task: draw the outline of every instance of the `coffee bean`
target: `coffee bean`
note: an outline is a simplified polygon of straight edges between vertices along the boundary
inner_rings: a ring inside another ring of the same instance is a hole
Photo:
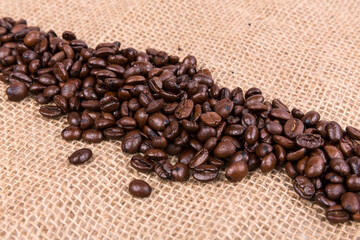
[[[325,167],[325,163],[322,157],[318,155],[314,155],[316,156],[312,156],[307,160],[305,168],[305,175],[310,178],[312,178],[320,176],[323,172]]]
[[[326,208],[333,206],[335,206],[337,204],[336,202],[331,200],[325,196],[325,194],[323,190],[319,190],[315,193],[315,197],[314,198],[317,204],[319,204],[321,207]]]
[[[315,187],[314,185],[307,177],[303,176],[297,176],[294,180],[293,184],[294,186],[295,191],[299,194],[299,196],[305,199],[310,199],[314,196],[315,192]]]
[[[89,160],[92,156],[93,155],[91,150],[87,148],[83,148],[76,151],[68,157],[70,163],[75,165],[80,164],[82,164]]]
[[[331,184],[327,184],[325,188],[325,191],[329,199],[334,200],[338,200],[346,191],[345,186],[342,184],[337,184],[329,183]]]
[[[326,178],[324,179],[331,183],[342,183],[344,182],[344,178],[338,174],[334,172],[330,172],[326,174],[324,178]]]
[[[217,178],[218,174],[218,169],[216,166],[207,164],[203,164],[194,168],[194,170],[193,177],[197,180],[203,182],[208,182],[213,180]]]
[[[360,208],[360,201],[358,196],[354,193],[350,192],[345,192],[341,197],[341,204],[344,209],[350,213],[354,213],[359,212]]]
[[[221,122],[221,117],[218,113],[214,112],[207,112],[202,114],[201,114],[200,118],[202,122],[209,126],[214,127],[218,126]]]
[[[135,179],[130,182],[129,189],[130,194],[131,194],[136,197],[145,198],[150,196],[151,194],[152,189],[149,184],[142,180]]]
[[[292,118],[290,117],[292,117],[290,113],[283,109],[279,108],[275,108],[271,110],[270,115],[271,117],[282,120],[288,120]]]
[[[333,159],[330,161],[330,165],[333,171],[340,174],[340,175],[344,176],[348,176],[350,173],[350,167],[346,161],[342,159],[336,158],[337,159]]]
[[[10,87],[7,88],[6,91],[7,96],[9,101],[20,101],[24,99],[27,95],[28,93],[28,89],[25,83],[21,82],[13,82]]]
[[[188,166],[193,169],[203,164],[208,160],[209,156],[209,151],[204,148],[202,148],[195,154],[189,163]]]
[[[277,162],[277,160],[274,154],[272,153],[268,153],[261,159],[261,163],[260,168],[263,173],[267,173],[272,171],[275,167]]]
[[[135,130],[128,132],[124,137],[122,143],[122,147],[121,145],[122,151],[123,151],[127,153],[131,153],[133,154],[137,152],[138,151],[142,141],[142,137],[139,132],[140,131]]]
[[[353,127],[349,126],[346,129],[346,130],[350,137],[356,140],[360,140],[360,130],[357,129]]]
[[[189,170],[186,164],[179,162],[180,163],[176,163],[172,168],[172,171],[171,171],[173,179],[176,181],[182,182],[188,179],[189,175]]]
[[[44,106],[40,107],[39,111],[42,116],[49,118],[56,118],[60,117],[63,113],[60,107],[56,106],[46,105],[48,106]]]
[[[172,175],[172,170],[173,166],[166,160],[160,160],[155,166],[155,172],[160,178],[165,179],[171,179]]]
[[[333,121],[327,124],[325,130],[326,128],[327,135],[331,142],[335,143],[339,142],[343,135],[343,131],[338,123],[337,123]]]
[[[298,175],[298,173],[296,169],[292,164],[293,163],[287,162],[285,165],[285,170],[288,176],[293,179]]]
[[[324,140],[322,139],[320,135],[316,134],[308,133],[301,133],[303,134],[299,134],[296,138],[296,144],[300,147],[309,149],[313,149],[318,148],[324,144]]]
[[[150,160],[149,160],[144,157],[140,155],[135,155],[131,158],[130,165],[138,171],[146,173],[152,172],[154,169],[154,163]]]
[[[316,124],[320,119],[320,114],[318,112],[314,111],[310,111],[306,113],[301,119],[306,126],[312,126]]]
[[[356,192],[360,191],[360,176],[356,175],[357,174],[353,174],[349,176],[346,180],[346,184],[350,191],[355,192]]]
[[[218,143],[214,150],[213,154],[217,157],[221,159],[222,158],[230,157],[231,156],[236,152],[236,148],[234,144],[231,142],[221,142],[219,143]]]
[[[169,120],[168,119],[164,114],[160,113],[153,113],[155,114],[151,114],[148,119],[148,123],[151,128],[157,131],[161,131],[165,129],[165,127],[169,124]]]
[[[221,100],[214,106],[214,111],[219,114],[222,118],[225,118],[229,116],[234,106],[233,102],[229,99],[227,98],[225,98]]]
[[[348,221],[350,216],[349,215],[343,208],[341,205],[333,205],[335,206],[328,207],[326,210],[326,217],[330,223],[343,223]]]
[[[80,128],[76,126],[68,126],[70,127],[66,127],[61,133],[62,138],[66,140],[79,140],[81,137],[82,132]]]
[[[193,101],[189,99],[185,99],[180,102],[174,112],[175,116],[179,119],[185,119],[189,117],[192,112],[194,107],[194,103]]]
[[[247,175],[248,171],[248,167],[245,161],[236,161],[238,162],[234,162],[230,165],[229,165],[227,169],[226,168],[225,176],[229,181],[233,182],[240,181]]]
[[[250,126],[246,128],[244,136],[246,142],[251,145],[255,144],[258,140],[259,136],[259,131],[257,127],[253,125],[250,125]]]
[[[94,129],[86,129],[82,134],[82,139],[87,142],[92,143],[99,143],[103,140],[103,136],[102,132]]]
[[[302,134],[304,130],[304,126],[303,122],[299,119],[294,118],[292,119],[287,120],[284,126],[284,133],[286,137],[291,138],[291,139],[296,137],[300,134]]]
[[[271,152],[272,152],[273,148],[272,145],[265,143],[261,143],[256,147],[255,152],[258,157],[263,157]]]
[[[296,145],[294,141],[293,140],[283,136],[279,135],[273,135],[272,138],[274,141],[276,143],[280,145],[286,149],[292,149],[296,147]],[[271,142],[272,141],[268,142],[271,143]]]
[[[159,149],[149,149],[145,154],[145,156],[146,158],[151,160],[156,161],[166,160],[168,157],[168,156],[163,150]]]
[[[179,154],[178,161],[181,163],[183,163],[187,165],[189,164],[196,153],[194,150],[189,150],[191,149],[183,151],[180,155]]]
[[[289,161],[297,161],[301,159],[305,156],[307,152],[306,148],[302,148],[298,150],[293,152],[290,152],[286,155],[286,159]]]

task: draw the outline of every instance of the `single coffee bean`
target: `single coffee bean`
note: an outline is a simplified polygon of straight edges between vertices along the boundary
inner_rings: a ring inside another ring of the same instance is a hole
[[[301,197],[305,199],[310,199],[314,196],[315,192],[315,187],[314,185],[307,177],[303,176],[298,176],[294,179],[293,184],[295,190],[299,195]]]
[[[70,163],[75,165],[80,164],[82,164],[89,160],[92,156],[93,154],[91,150],[87,148],[83,148],[76,151],[68,157]]]
[[[142,137],[139,132],[140,131],[134,130],[129,132],[124,136],[122,143],[122,147],[121,145],[122,151],[123,151],[127,153],[131,153],[133,154],[137,152],[138,152],[140,146],[142,141]]]
[[[236,148],[234,144],[231,142],[221,142],[219,143],[218,143],[214,150],[213,154],[217,157],[221,159],[222,158],[230,157],[231,156],[236,152]]]
[[[310,178],[312,178],[320,176],[323,172],[325,167],[325,163],[322,157],[318,155],[314,155],[316,156],[312,156],[307,160],[305,168],[305,175]]]
[[[272,138],[273,141],[274,139],[274,142],[278,144],[284,148],[287,149],[294,149],[296,146],[295,141],[292,141],[294,140],[288,138],[281,135],[273,135]],[[268,142],[271,143],[271,141]]]
[[[202,122],[209,126],[214,127],[218,126],[221,122],[221,117],[218,113],[214,112],[207,112],[202,114],[201,114],[200,118]]]
[[[155,166],[155,172],[160,178],[165,179],[171,179],[172,175],[172,168],[173,166],[166,160],[160,160]]]
[[[328,207],[326,210],[326,217],[330,223],[343,223],[348,221],[350,217],[348,213],[345,211],[341,205],[336,205],[334,206]]]
[[[320,114],[318,112],[314,111],[310,111],[306,113],[302,118],[303,119],[301,119],[306,126],[314,126],[320,119]]]
[[[202,148],[195,154],[188,165],[189,165],[189,167],[193,169],[203,164],[207,161],[209,157],[209,153],[207,149],[203,148]]]
[[[246,142],[251,145],[255,144],[258,140],[259,136],[259,132],[258,128],[254,125],[250,125],[245,131],[244,137]]]
[[[300,119],[294,118],[287,120],[284,126],[284,133],[286,137],[291,138],[291,139],[296,137],[300,134],[302,134],[304,130],[304,126],[303,122]]]
[[[261,163],[260,168],[263,173],[267,173],[272,171],[275,167],[277,162],[277,160],[274,154],[272,153],[268,153],[261,159]]]
[[[149,197],[151,194],[152,189],[149,184],[142,180],[134,179],[136,180],[131,181],[131,183],[129,185],[129,191],[133,196],[143,198]]]
[[[248,165],[244,162],[246,161],[237,161],[239,162],[234,162],[230,165],[229,165],[227,169],[226,168],[225,176],[229,181],[234,182],[240,181],[247,175],[248,171]]]
[[[275,108],[271,110],[270,115],[271,117],[282,120],[288,120],[292,118],[291,114],[285,110],[280,108]]]
[[[218,174],[218,169],[216,166],[207,164],[203,164],[194,168],[194,171],[193,176],[196,180],[204,182],[208,182],[213,180],[217,178]]]
[[[28,89],[25,83],[21,82],[14,82],[6,89],[6,93],[9,101],[20,101],[24,99],[27,95],[28,93]]]
[[[338,174],[334,172],[330,172],[328,173],[324,176],[325,180],[326,180],[331,183],[342,183],[344,182],[344,178]]]
[[[346,130],[350,137],[356,140],[360,140],[360,130],[357,129],[353,127],[349,126],[346,129]]]
[[[178,158],[178,162],[183,163],[187,165],[189,164],[196,153],[194,150],[188,149],[190,150],[186,150],[181,153]]]
[[[340,141],[340,140],[343,136],[343,131],[340,126],[337,122],[332,121],[327,124],[325,130],[326,128],[327,135],[330,141],[334,143],[336,143]]]
[[[349,176],[346,180],[346,184],[349,190],[353,192],[359,192],[360,190],[360,176],[356,175],[357,174],[353,174]]]
[[[63,131],[62,129],[61,135],[63,139],[68,140],[79,140],[81,137],[82,132],[80,128],[76,126],[68,126],[70,127],[66,127]]]
[[[317,204],[324,208],[329,208],[327,207],[335,206],[337,204],[336,202],[331,200],[325,196],[325,194],[323,190],[319,190],[315,193],[315,197],[314,198]]]
[[[316,125],[316,128],[315,128],[318,134],[319,134],[324,138],[326,138],[328,134],[327,135],[326,127],[329,122],[328,121],[324,121],[323,120],[319,121]]]
[[[80,113],[76,112],[70,112],[67,116],[67,120],[70,125],[76,126],[80,126],[81,121],[81,117]]]
[[[333,171],[340,174],[342,176],[348,176],[350,173],[350,167],[346,161],[342,159],[336,158],[338,159],[333,159],[330,161],[330,165]]]
[[[86,129],[82,134],[82,139],[87,142],[92,143],[99,143],[103,140],[103,136],[102,132],[94,129]]]
[[[302,133],[304,134],[299,134],[296,138],[296,144],[300,147],[309,149],[313,149],[321,147],[324,143],[324,141],[321,137],[321,136],[317,134],[307,133]]]
[[[291,162],[287,162],[285,165],[285,170],[288,176],[293,179],[298,175],[298,173],[296,169],[292,164]]]
[[[267,123],[266,128],[270,134],[277,135],[281,135],[283,131],[283,127],[279,122],[271,121]]]
[[[327,155],[330,159],[334,159],[339,158],[343,159],[344,157],[340,149],[335,146],[331,145],[326,145],[325,144],[324,149]]]
[[[172,171],[171,171],[173,179],[176,181],[182,182],[188,179],[189,175],[189,170],[188,165],[180,162],[178,163],[177,163],[172,167]]]
[[[106,128],[103,132],[104,136],[108,139],[113,140],[120,140],[125,134],[124,129],[117,127],[109,127],[111,128]]]
[[[39,111],[42,116],[49,118],[56,118],[60,117],[63,113],[60,107],[56,106],[46,105],[48,106],[44,106],[40,107]]]
[[[359,175],[360,175],[360,158],[356,156],[354,156],[352,157],[347,159],[346,161],[349,165],[352,173]]]
[[[145,156],[146,158],[151,160],[156,161],[166,160],[168,157],[168,156],[163,150],[159,149],[149,149],[145,154]]]
[[[229,98],[225,98],[221,100],[214,106],[214,111],[220,115],[224,119],[229,116],[234,106],[234,104]]]
[[[344,209],[350,213],[354,213],[359,212],[360,208],[360,201],[358,196],[354,193],[350,192],[345,192],[341,197],[341,204]]]
[[[146,173],[152,172],[154,169],[154,163],[150,160],[149,160],[144,157],[140,155],[135,155],[131,157],[130,165],[138,171]]]
[[[342,184],[337,184],[329,183],[331,184],[327,184],[325,188],[325,191],[329,199],[334,200],[338,200],[346,191],[345,186]]]
[[[165,128],[169,123],[168,117],[161,113],[153,113],[155,114],[151,114],[148,119],[148,123],[151,128],[157,131],[163,131]]]
[[[258,157],[263,157],[268,154],[272,152],[273,148],[273,146],[269,144],[265,143],[261,143],[256,147],[255,152]]]
[[[194,103],[193,101],[189,99],[185,99],[180,102],[174,112],[176,118],[181,119],[185,119],[189,117],[192,112],[194,107]]]

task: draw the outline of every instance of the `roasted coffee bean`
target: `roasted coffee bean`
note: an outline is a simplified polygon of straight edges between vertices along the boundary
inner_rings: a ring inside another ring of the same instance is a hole
[[[207,164],[202,164],[204,165],[197,166],[194,170],[193,177],[197,180],[203,182],[208,182],[216,179],[218,175],[218,169],[216,166]]]
[[[352,173],[359,175],[360,175],[360,158],[356,156],[354,156],[350,158],[346,160],[346,161],[350,167]]]
[[[310,178],[312,178],[320,176],[323,172],[325,167],[325,163],[322,157],[318,155],[314,155],[316,156],[312,156],[307,160],[305,168],[305,175]]]
[[[146,173],[152,172],[154,170],[154,166],[155,166],[153,162],[140,155],[135,155],[131,157],[130,165],[138,171]]]
[[[277,135],[281,135],[283,131],[283,127],[279,122],[271,121],[267,123],[266,126],[267,131],[271,134]]]
[[[221,100],[214,106],[214,111],[220,115],[224,119],[229,116],[234,106],[234,104],[229,98],[225,98]]]
[[[145,111],[149,114],[155,113],[160,111],[163,107],[164,104],[164,100],[162,99],[157,99],[159,100],[155,100],[149,103],[145,109]]]
[[[100,107],[101,111],[106,112],[112,112],[116,110],[120,105],[119,100],[114,96],[105,96],[105,97],[101,99],[99,103],[100,103]]]
[[[153,113],[155,114],[151,114],[148,119],[148,123],[151,128],[157,131],[163,131],[165,128],[169,123],[168,117],[161,113]]]
[[[203,123],[209,126],[214,127],[218,126],[221,122],[221,117],[218,113],[214,112],[207,112],[202,114],[201,114],[200,118]]]
[[[79,112],[70,112],[67,116],[67,120],[70,125],[76,126],[80,126],[81,120],[81,116]]]
[[[68,140],[79,140],[81,137],[82,132],[80,128],[76,126],[68,126],[70,127],[66,127],[63,131],[62,129],[61,135],[63,139]]]
[[[346,184],[349,190],[353,192],[359,192],[360,190],[360,176],[356,175],[357,174],[353,174],[349,176],[346,180]]]
[[[157,161],[165,160],[169,157],[168,156],[163,150],[159,149],[150,149],[145,153],[145,157],[150,160]]]
[[[260,168],[263,173],[267,173],[272,171],[275,167],[277,162],[276,156],[272,153],[268,153],[261,159],[261,163]]]
[[[349,192],[345,192],[341,197],[341,204],[344,209],[350,213],[354,213],[359,212],[360,208],[360,204],[359,195],[358,197],[355,193]]]
[[[343,223],[348,221],[350,217],[348,213],[345,211],[341,205],[333,205],[335,206],[331,206],[326,209],[326,217],[330,223]]]
[[[47,105],[49,106],[44,106],[40,107],[40,111],[39,109],[40,114],[44,116],[44,117],[51,118],[56,118],[60,117],[63,113],[60,107],[56,106]]]
[[[290,117],[292,117],[290,113],[283,109],[279,108],[275,108],[271,110],[270,115],[271,117],[282,120],[288,120],[292,118]]]
[[[149,184],[142,180],[134,179],[136,180],[131,181],[131,183],[129,185],[129,191],[133,196],[143,198],[149,197],[151,194],[152,189]]]
[[[324,149],[328,157],[331,159],[342,158],[340,159],[344,158],[344,157],[341,151],[336,146],[330,145],[326,145],[325,144]]]
[[[290,139],[280,135],[273,135],[272,138],[274,141],[276,143],[280,145],[286,149],[291,149],[295,148],[296,145],[294,141]]]
[[[70,163],[75,165],[82,164],[89,160],[92,156],[93,155],[91,150],[87,148],[83,148],[76,151],[68,157]]]
[[[303,134],[299,134],[296,138],[296,144],[300,147],[306,148],[309,149],[313,149],[318,148],[324,144],[324,140],[322,139],[320,135],[316,134],[308,133],[301,133]]]
[[[334,200],[338,200],[346,191],[345,186],[342,184],[336,184],[330,183],[325,186],[325,191],[329,199]]]
[[[82,134],[82,139],[87,142],[92,143],[100,143],[103,139],[103,135],[101,131],[93,129],[86,129]]]
[[[122,151],[123,151],[127,153],[131,153],[133,154],[137,152],[138,151],[142,141],[142,137],[139,132],[140,131],[135,130],[128,132],[124,137],[122,143],[122,147],[121,145]]]
[[[306,126],[314,126],[320,119],[320,114],[318,112],[314,111],[310,111],[306,113],[301,119]]]
[[[338,174],[333,172],[330,172],[328,173],[324,176],[325,180],[326,180],[331,183],[342,183],[344,182],[344,178]]]
[[[201,125],[200,128],[197,133],[196,136],[199,141],[203,143],[207,141],[206,140],[212,137],[215,137],[217,133],[215,129],[215,128],[204,125]]]
[[[348,176],[350,173],[350,167],[346,161],[342,159],[336,158],[337,159],[332,159],[330,162],[331,169],[335,172],[340,174],[342,176]]]
[[[299,119],[294,118],[292,119],[287,120],[284,126],[284,133],[286,137],[291,138],[291,139],[296,137],[300,134],[302,134],[304,130],[304,126],[303,122]]]
[[[298,173],[296,169],[292,164],[291,162],[287,162],[285,165],[285,170],[288,176],[293,179],[298,175]]]
[[[251,145],[255,144],[258,140],[259,136],[259,131],[257,127],[253,125],[250,125],[250,126],[246,128],[244,136],[246,142]]]
[[[314,196],[315,192],[315,187],[314,185],[307,177],[303,176],[298,176],[294,179],[293,184],[295,190],[299,195],[301,197],[305,199],[310,199]]]
[[[240,136],[244,134],[245,130],[245,129],[242,125],[238,124],[233,124],[229,125],[229,126],[225,128],[224,133],[225,135],[236,136]]]
[[[160,178],[165,179],[171,179],[172,177],[172,170],[173,166],[166,160],[160,160],[155,166],[155,172]]]
[[[261,95],[262,93],[260,89],[253,87],[254,88],[250,88],[246,91],[245,96],[246,99],[252,96],[257,94]]]
[[[360,130],[357,129],[353,127],[349,126],[346,129],[346,130],[350,137],[356,140],[360,140]]]
[[[289,161],[297,161],[301,159],[306,156],[307,150],[304,148],[302,148],[298,150],[293,152],[290,152],[286,155],[286,159]]]
[[[263,157],[268,154],[272,152],[273,148],[273,146],[269,144],[265,143],[261,143],[256,147],[255,152],[258,157]]]
[[[179,119],[184,119],[189,117],[193,110],[194,106],[194,102],[190,99],[185,99],[180,102],[174,112],[175,116]]]
[[[14,82],[6,89],[6,93],[9,101],[20,101],[24,99],[27,95],[28,93],[28,89],[25,83],[21,82]]]
[[[178,160],[181,163],[183,163],[187,165],[189,164],[196,153],[194,150],[189,149],[184,151],[179,155]]]
[[[234,182],[241,181],[247,175],[248,171],[248,165],[244,162],[246,161],[237,161],[239,162],[234,162],[230,165],[229,165],[227,169],[226,168],[225,176],[229,181]]]
[[[179,162],[180,163],[176,163],[172,168],[172,171],[171,171],[173,179],[176,181],[182,182],[187,180],[189,176],[189,169],[186,164]]]
[[[207,149],[203,148],[202,148],[195,154],[189,163],[188,166],[193,169],[203,164],[207,161],[209,157],[209,153]]]
[[[219,143],[218,143],[213,152],[214,155],[219,158],[224,158],[232,156],[236,151],[236,149],[235,145],[231,142],[221,142]]]
[[[343,136],[343,131],[338,123],[332,121],[327,124],[325,130],[326,128],[327,135],[330,141],[334,143],[336,143],[340,141],[340,140]]]
[[[320,190],[316,192],[315,195],[314,200],[315,198],[316,203],[318,203],[321,207],[326,208],[333,206],[335,206],[337,203],[335,201],[331,200],[325,196],[325,194],[323,190]]]

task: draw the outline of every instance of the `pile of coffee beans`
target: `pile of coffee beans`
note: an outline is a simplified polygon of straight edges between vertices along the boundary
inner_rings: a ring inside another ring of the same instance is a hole
[[[14,21],[10,18],[2,18],[0,22],[0,80],[10,84],[6,92],[10,101],[20,101],[30,93],[34,95],[37,103],[41,104],[40,112],[44,117],[58,118],[66,114],[69,126],[60,133],[65,140],[82,140],[92,143],[98,143],[104,140],[122,140],[122,151],[134,154],[130,161],[132,168],[145,173],[155,172],[162,179],[185,182],[190,176],[201,182],[215,181],[223,171],[229,182],[241,181],[249,172],[259,168],[264,174],[283,167],[293,182],[295,191],[304,199],[313,200],[326,209],[326,216],[329,221],[335,223],[345,222],[352,219],[360,222],[360,131],[352,127],[342,128],[337,122],[321,120],[317,111],[302,112],[298,109],[290,109],[278,99],[270,101],[265,100],[260,89],[251,88],[244,92],[239,86],[233,90],[215,84],[209,69],[197,69],[197,59],[190,54],[181,61],[179,57],[153,49],[148,49],[144,52],[131,48],[120,49],[120,42],[102,43],[92,49],[84,41],[77,39],[74,33],[67,31],[59,38],[54,31],[44,32],[37,27],[28,27],[25,20]],[[135,181],[130,186],[130,192],[139,197],[149,196],[152,188],[143,182]],[[70,161],[80,163],[92,156],[87,150],[72,156]],[[169,160],[169,155],[178,155],[177,164],[172,164]]]

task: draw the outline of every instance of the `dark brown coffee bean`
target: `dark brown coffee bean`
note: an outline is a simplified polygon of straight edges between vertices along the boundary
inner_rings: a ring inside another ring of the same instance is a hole
[[[260,168],[263,173],[267,173],[272,171],[275,167],[277,162],[276,156],[272,153],[268,153],[261,159],[261,163]]]
[[[142,180],[138,180],[136,179],[132,181],[129,186],[129,191],[133,196],[143,198],[149,197],[151,194],[152,189],[149,184]]]
[[[304,130],[304,126],[303,122],[299,119],[293,118],[294,119],[290,119],[285,123],[284,128],[284,132],[285,136],[292,139],[293,138],[294,138],[300,134],[302,134]]]
[[[260,89],[253,87],[255,88],[251,88],[246,91],[245,96],[246,99],[252,96],[257,94],[261,95],[262,93]]]
[[[346,130],[350,137],[356,140],[360,140],[360,130],[357,129],[353,127],[349,126],[346,129]]]
[[[116,127],[112,127],[110,128],[106,128],[103,132],[104,136],[108,139],[113,140],[120,140],[125,134],[124,130],[121,128]]]
[[[122,142],[122,146],[121,147],[124,152],[133,154],[137,152],[138,152],[140,146],[142,141],[142,137],[139,132],[140,131],[135,130],[128,132],[124,137]]]
[[[320,114],[318,112],[314,111],[310,111],[306,113],[301,119],[306,126],[314,126],[320,119]]]
[[[288,120],[292,118],[290,117],[292,117],[290,113],[283,109],[279,108],[275,108],[271,110],[270,115],[271,117],[282,120]]]
[[[61,135],[63,139],[68,140],[79,140],[81,137],[82,132],[80,128],[76,126],[68,126],[70,127],[66,127],[63,131],[62,129]]]
[[[194,150],[189,149],[184,151],[179,155],[178,160],[181,163],[183,163],[187,165],[189,164],[196,153]]]
[[[330,161],[330,165],[333,171],[340,174],[342,176],[348,176],[350,173],[350,167],[346,161],[342,159],[333,159]]]
[[[236,151],[236,149],[235,145],[231,142],[220,142],[215,148],[213,153],[216,157],[220,158],[224,158],[232,156]]]
[[[16,79],[14,80],[20,81],[26,83],[32,83],[33,81],[30,77],[23,73],[19,72],[15,72],[10,75],[11,79]]]
[[[102,132],[94,129],[86,129],[82,134],[82,139],[87,142],[92,143],[99,143],[103,140],[103,136]]]
[[[75,126],[80,126],[81,121],[81,117],[80,113],[76,112],[70,112],[67,116],[67,120],[70,125]]]
[[[244,136],[245,140],[248,144],[252,145],[256,143],[259,137],[259,131],[257,127],[253,125],[250,125],[250,126],[246,128]]]
[[[69,108],[68,101],[66,98],[61,95],[55,95],[53,98],[53,100],[56,105],[56,106],[60,107],[60,108],[64,113],[68,112]]]
[[[286,152],[284,148],[278,144],[274,144],[276,145],[273,145],[273,151],[279,164],[282,166],[286,159]]]
[[[288,176],[293,179],[298,175],[298,173],[296,169],[292,164],[291,162],[287,162],[285,165],[285,170]]]
[[[215,137],[217,133],[215,129],[215,128],[204,125],[201,125],[199,130],[196,135],[196,136],[199,141],[203,143],[207,141],[207,139],[212,138],[210,137]]]
[[[157,131],[161,131],[165,129],[165,127],[169,124],[169,120],[168,119],[164,114],[160,113],[154,113],[149,116],[148,123],[151,128]]]
[[[348,221],[350,217],[348,213],[345,211],[341,205],[333,205],[335,206],[328,207],[326,210],[326,217],[330,223],[343,223]]]
[[[159,149],[150,149],[145,153],[145,157],[150,160],[157,161],[165,160],[169,157],[168,156],[163,150]]]
[[[82,164],[89,160],[92,156],[93,155],[91,150],[87,148],[83,148],[76,151],[68,157],[70,163],[75,165],[80,164]]]
[[[327,135],[330,141],[334,143],[336,143],[340,141],[340,140],[343,136],[343,131],[338,123],[331,121],[326,125],[326,129]]]
[[[325,167],[325,163],[322,157],[318,155],[314,155],[316,156],[312,156],[307,160],[305,168],[305,173],[307,177],[312,178],[320,176],[323,172]]]
[[[150,114],[155,113],[161,111],[161,108],[162,110],[164,104],[164,100],[162,99],[157,99],[159,100],[155,100],[149,103],[145,109],[146,112]]]
[[[189,99],[185,99],[180,102],[175,110],[174,115],[175,113],[176,118],[180,119],[184,119],[189,117],[192,112],[194,107],[194,103],[193,101]]]
[[[221,116],[215,112],[208,112],[201,114],[200,118],[202,122],[209,126],[214,127],[218,126],[221,122]]]
[[[324,121],[322,120],[318,122],[317,122],[316,126],[316,130],[318,134],[319,134],[324,138],[328,137],[327,136],[326,127],[329,122],[328,121]]]
[[[152,140],[146,139],[144,140],[143,140],[139,148],[139,152],[144,153],[145,153],[150,149],[152,148],[151,141]]]
[[[21,82],[14,82],[6,89],[6,93],[9,101],[20,101],[24,99],[27,95],[28,93],[28,89],[25,83]]]
[[[218,169],[216,166],[207,164],[202,164],[204,165],[197,166],[194,170],[193,176],[196,180],[204,182],[208,182],[216,179],[218,175]]]
[[[305,156],[307,152],[306,148],[302,148],[298,150],[293,152],[289,152],[286,156],[286,159],[289,161],[297,161],[304,157],[305,157]]]
[[[267,131],[271,134],[277,135],[281,135],[283,131],[283,127],[279,122],[271,121],[267,123],[266,126]]]
[[[341,197],[341,204],[344,209],[350,213],[354,213],[359,212],[360,208],[360,201],[358,196],[354,193],[350,192],[345,192]]]
[[[294,141],[290,139],[280,135],[273,135],[272,138],[273,141],[274,139],[274,142],[282,146],[283,148],[288,149],[292,149],[296,147],[296,145]],[[265,142],[267,142],[271,143],[271,139],[270,137],[270,141],[266,141],[266,139],[262,140]],[[267,137],[269,136],[264,136]],[[262,138],[264,138],[263,136]],[[261,132],[260,133],[261,135]]]
[[[352,157],[347,159],[346,161],[350,167],[352,173],[359,175],[360,175],[360,158],[356,156],[354,156]]]
[[[147,159],[140,155],[135,155],[131,157],[130,165],[138,171],[146,173],[152,172],[154,170],[154,166],[155,166],[153,162],[152,161]]]
[[[329,183],[331,184],[327,184],[325,188],[325,191],[329,199],[334,200],[338,200],[341,196],[343,194],[346,192],[345,186],[342,184],[337,184]]]
[[[296,138],[296,144],[300,147],[306,148],[309,149],[313,149],[318,148],[324,144],[324,140],[322,139],[320,135],[316,134],[308,133],[302,133],[304,134],[299,134]]]
[[[213,138],[210,138],[205,142],[204,147],[206,149],[210,152],[212,152],[215,148],[217,144],[218,139],[215,137],[211,137]]]
[[[175,181],[177,181],[182,182],[187,180],[189,176],[189,170],[186,164],[179,162],[180,163],[176,163],[172,168],[172,176]]]
[[[220,115],[221,117],[225,119],[226,118],[229,116],[234,106],[234,104],[229,98],[225,98],[221,100],[214,106],[214,111]]]
[[[326,178],[324,179],[331,183],[342,183],[344,182],[344,178],[338,174],[333,172],[330,172],[326,174],[324,178]]]
[[[307,177],[303,176],[298,176],[294,179],[293,184],[295,190],[299,195],[301,197],[305,199],[310,199],[314,196],[315,192],[315,187],[314,185]]]
[[[234,162],[230,165],[229,165],[227,169],[226,168],[225,176],[230,182],[234,182],[241,181],[247,175],[248,171],[248,167],[245,161],[237,161],[239,162]]]
[[[325,194],[323,190],[320,190],[315,193],[315,197],[314,198],[317,204],[324,208],[329,208],[327,207],[335,206],[337,204],[336,202],[331,200],[325,196]]]
[[[52,97],[58,94],[59,92],[60,94],[60,89],[59,87],[55,85],[51,85],[51,86],[46,87],[43,92],[44,96],[47,97]]]
[[[114,96],[106,96],[100,100],[100,107],[101,111],[106,112],[112,112],[119,108],[120,104],[118,98]]]
[[[270,144],[265,143],[261,143],[256,147],[255,151],[257,156],[259,157],[263,157],[268,154],[272,152],[273,148]]]
[[[48,105],[46,106],[42,106],[39,111],[42,116],[49,118],[56,118],[60,117],[63,113],[61,109],[57,106],[54,106]]]
[[[242,125],[238,124],[232,124],[225,128],[224,133],[225,135],[234,136],[240,136],[244,134],[245,130],[245,129]]]
[[[165,179],[171,179],[172,175],[172,170],[173,166],[166,160],[160,160],[155,166],[155,172],[160,178]]]
[[[324,149],[327,155],[330,159],[343,158],[344,158],[344,157],[341,151],[336,146],[330,145],[326,145],[325,144]]]
[[[203,164],[207,161],[209,157],[209,153],[207,149],[203,148],[202,148],[195,154],[189,163],[188,166],[193,169]]]
[[[50,102],[51,102],[51,98],[47,98],[42,94],[44,93],[41,93],[37,94],[36,98],[36,102],[40,104],[46,104]]]
[[[346,180],[346,184],[350,191],[355,192],[356,192],[360,191],[360,176],[355,175],[357,174],[353,174],[349,176]]]

